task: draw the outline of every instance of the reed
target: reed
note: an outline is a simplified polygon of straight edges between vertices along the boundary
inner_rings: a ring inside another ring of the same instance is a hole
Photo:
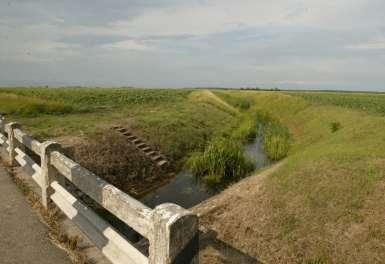
[[[286,157],[289,151],[290,147],[290,134],[287,128],[278,122],[270,122],[265,124],[263,128],[263,137],[264,149],[266,154],[270,160],[277,161],[281,159]]]
[[[223,138],[215,138],[203,152],[194,153],[187,161],[187,165],[195,175],[202,178],[210,186],[226,185],[229,183],[246,176],[255,169],[253,163],[246,158],[243,153],[241,144],[240,144],[235,140]]]
[[[261,127],[260,132],[263,140],[264,150],[269,159],[273,161],[277,161],[282,159],[286,157],[290,149],[291,137],[290,133],[287,127],[283,125],[280,121],[272,116],[268,111],[257,111],[255,115],[258,123]]]

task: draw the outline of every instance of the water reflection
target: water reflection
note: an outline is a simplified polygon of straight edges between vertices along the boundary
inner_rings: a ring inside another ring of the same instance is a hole
[[[270,162],[264,151],[262,138],[263,137],[259,136],[252,142],[246,145],[245,144],[244,151],[245,155],[254,162],[256,169],[259,169],[269,165],[271,163]]]
[[[185,208],[189,208],[207,199],[214,194],[212,190],[211,192],[203,183],[198,182],[191,172],[187,170],[183,170],[168,184],[147,195],[141,199],[143,203],[152,208],[159,204],[166,203],[174,203],[179,205]]]
[[[163,203],[175,203],[185,208],[189,208],[207,199],[215,194],[216,192],[197,180],[192,173],[187,170],[181,170],[172,181],[142,198],[141,201],[148,206],[152,208]],[[256,169],[258,169],[268,165],[269,161],[263,150],[263,146],[261,137],[257,137],[254,141],[248,144],[244,148],[244,152],[246,156],[254,162]]]

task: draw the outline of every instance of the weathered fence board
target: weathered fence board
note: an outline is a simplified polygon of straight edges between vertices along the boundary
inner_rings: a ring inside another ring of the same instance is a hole
[[[40,166],[36,163],[27,155],[20,149],[16,147],[15,151],[17,154],[15,157],[16,160],[20,165],[24,171],[26,173],[34,179],[37,184],[41,187],[45,186],[44,185],[44,179],[42,179],[41,174],[41,170]]]
[[[197,252],[198,218],[189,211],[175,204],[164,204],[151,209],[140,202],[94,174],[60,152],[60,145],[51,141],[39,142],[22,131],[17,123],[4,123],[3,117],[0,117],[0,131],[5,133],[0,133],[0,145],[8,151],[9,163],[14,166],[16,160],[27,174],[31,176],[41,188],[43,205],[48,208],[49,202],[54,202],[90,239],[113,264],[124,264],[128,263],[141,264],[171,264],[197,263]],[[145,256],[107,222],[99,216],[91,209],[65,189],[64,185],[59,184],[65,178],[73,183],[76,187],[118,218],[149,240],[149,257]],[[40,166],[22,150],[24,145],[40,157]]]
[[[65,156],[59,152],[56,151],[51,154],[51,164],[65,177],[74,184],[81,190],[109,211],[117,216],[121,220],[126,223],[143,236],[147,237],[150,229],[150,221],[151,209],[141,203],[102,179]]]
[[[1,133],[0,134],[0,144],[2,145],[6,142],[7,138]]]
[[[34,139],[29,136],[25,133],[19,129],[14,129],[14,135],[17,140],[22,144],[27,147],[34,152],[39,155],[41,154],[40,148],[41,144],[41,143]]]
[[[55,192],[50,196],[55,203],[73,222],[79,226],[81,230],[84,230],[91,241],[93,241],[96,246],[100,248],[105,255],[114,263],[119,263],[123,264],[128,263],[147,264],[149,259],[140,252],[122,237],[118,232],[86,206],[63,188],[59,183],[55,181],[51,185]]]

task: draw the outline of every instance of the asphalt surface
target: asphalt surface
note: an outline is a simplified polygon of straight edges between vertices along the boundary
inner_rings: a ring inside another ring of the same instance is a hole
[[[12,180],[2,165],[0,165],[0,264],[70,264],[71,262],[64,251],[52,244],[48,237],[48,231],[46,226],[40,222],[36,214],[29,205],[20,190]]]

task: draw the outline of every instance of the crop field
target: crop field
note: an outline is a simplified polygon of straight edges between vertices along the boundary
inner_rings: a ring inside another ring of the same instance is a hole
[[[348,108],[360,110],[367,111],[371,113],[377,113],[383,115],[385,114],[385,93],[358,93],[336,92],[290,92],[289,94],[301,97],[310,102],[318,104],[330,105],[334,105]]]
[[[223,111],[214,103],[206,102],[192,96],[193,92],[189,90],[153,89],[135,89],[77,88],[59,88],[55,89],[43,88],[14,88],[10,89],[2,88],[0,92],[0,112],[10,119],[17,120],[38,138],[53,138],[85,136],[90,137],[98,133],[102,133],[114,125],[121,125],[128,126],[155,145],[159,145],[165,152],[173,158],[178,159],[190,149],[202,147],[203,142],[209,138],[211,134],[219,133],[219,128],[224,133],[237,122],[233,115]],[[202,124],[207,126],[202,129]],[[183,132],[183,137],[179,136]]]
[[[199,205],[194,208],[200,215],[201,224],[208,230],[214,230],[223,243],[264,263],[382,263],[385,258],[385,223],[384,219],[385,197],[385,94],[373,93],[260,91],[183,89],[71,88],[1,88],[0,93],[0,111],[7,119],[19,121],[27,131],[40,139],[54,139],[65,145],[70,145],[90,160],[81,161],[90,169],[103,176],[117,172],[143,169],[144,163],[132,155],[132,151],[110,136],[112,126],[119,125],[128,128],[165,154],[175,166],[175,171],[185,166],[209,184],[226,183],[220,188],[227,188],[205,204]],[[274,166],[279,165],[271,174],[260,177],[242,151],[244,145],[253,140],[257,136],[262,138],[264,152]],[[212,254],[216,261],[203,263],[226,263],[226,255]],[[110,180],[116,184],[127,175],[123,173],[119,178]],[[210,256],[211,252],[205,252],[204,256]]]

